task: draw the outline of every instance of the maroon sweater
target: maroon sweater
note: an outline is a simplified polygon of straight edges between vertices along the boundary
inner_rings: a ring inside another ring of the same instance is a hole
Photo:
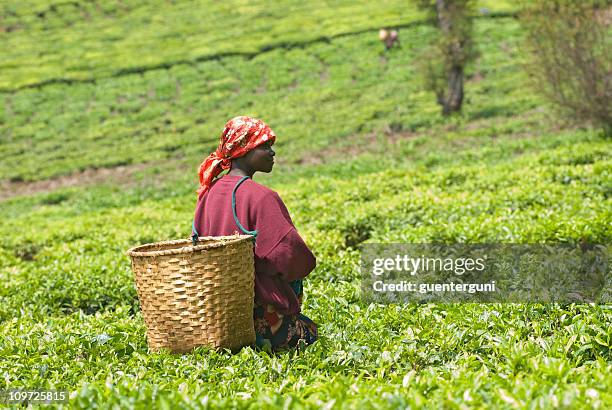
[[[255,247],[255,299],[262,304],[273,304],[281,314],[296,314],[301,311],[298,300],[288,281],[305,278],[316,267],[316,259],[298,233],[283,202],[275,191],[248,179],[241,184],[236,193],[236,211],[238,219],[245,229],[258,231]],[[236,224],[233,216],[231,204],[232,191],[242,176],[225,175],[213,182],[210,188],[197,202],[194,220],[197,231],[200,236],[221,236],[242,233]]]

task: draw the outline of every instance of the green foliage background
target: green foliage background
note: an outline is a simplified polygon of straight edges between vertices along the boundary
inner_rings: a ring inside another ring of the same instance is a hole
[[[521,29],[514,17],[494,14],[514,11],[512,3],[483,1],[474,28],[482,56],[468,69],[467,98],[463,113],[448,120],[441,118],[433,95],[421,89],[413,61],[432,34],[415,8],[400,2],[229,2],[91,2],[7,1],[0,6],[0,180],[9,190],[26,181],[42,181],[94,168],[135,167],[132,184],[116,185],[112,180],[16,197],[0,201],[0,388],[40,388],[70,389],[72,407],[294,408],[517,407],[605,408],[612,404],[610,307],[577,305],[369,305],[359,299],[358,245],[363,242],[610,242],[611,192],[609,140],[589,128],[563,128],[549,114],[548,107],[530,92],[521,65]],[[195,200],[197,165],[214,148],[225,120],[240,114],[255,115],[269,123],[277,134],[277,167],[271,175],[256,175],[254,179],[280,192],[301,234],[317,256],[318,267],[307,279],[304,313],[318,322],[322,338],[303,353],[272,356],[246,348],[236,355],[202,348],[190,355],[148,354],[126,249],[137,244],[188,236]],[[379,26],[400,26],[401,47],[385,54],[377,36]]]

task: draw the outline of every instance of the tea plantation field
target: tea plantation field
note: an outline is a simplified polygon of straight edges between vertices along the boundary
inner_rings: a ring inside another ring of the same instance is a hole
[[[359,245],[366,242],[447,243],[610,243],[612,214],[611,141],[596,130],[566,126],[532,91],[522,69],[521,28],[514,17],[498,14],[516,11],[509,2],[484,2],[474,23],[481,56],[468,70],[467,101],[461,116],[442,119],[433,95],[423,90],[414,63],[432,33],[417,10],[400,2],[338,2],[334,9],[325,2],[244,2],[220,3],[153,1],[144,6],[135,1],[8,1],[0,5],[0,186],[5,190],[0,208],[0,388],[41,388],[70,390],[69,407],[82,408],[565,408],[609,408],[612,404],[612,313],[610,306],[582,304],[446,304],[369,305],[360,298]],[[189,236],[200,161],[213,149],[226,119],[243,114],[257,116],[270,124],[277,134],[277,165],[272,173],[253,177],[281,194],[301,235],[317,255],[318,266],[305,282],[304,313],[319,324],[320,340],[304,351],[270,355],[246,347],[237,354],[201,348],[189,355],[149,354],[126,249],[138,244]],[[385,53],[377,37],[380,25],[400,27],[401,48]],[[80,181],[83,172],[105,171],[121,165],[129,177]],[[71,186],[51,185],[67,175],[74,179]],[[26,195],[17,195],[33,183],[40,187]]]

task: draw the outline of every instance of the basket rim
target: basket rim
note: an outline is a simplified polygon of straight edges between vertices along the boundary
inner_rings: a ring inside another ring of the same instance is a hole
[[[205,244],[193,246],[191,239],[184,239],[164,241],[157,242],[139,245],[131,248],[126,251],[126,254],[132,257],[145,257],[169,255],[175,255],[184,254],[207,249],[212,249],[232,244],[240,243],[246,241],[252,240],[252,235],[232,235],[230,236],[211,236],[199,237],[198,241],[213,241]],[[139,249],[150,247],[154,245],[184,245],[184,246],[173,249],[150,251],[143,251]]]

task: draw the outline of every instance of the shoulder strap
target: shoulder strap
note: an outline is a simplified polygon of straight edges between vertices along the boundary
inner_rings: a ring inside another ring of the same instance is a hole
[[[237,225],[242,232],[248,235],[252,236],[253,241],[255,241],[258,233],[257,230],[250,231],[245,229],[239,221],[237,216],[236,209],[236,191],[238,188],[245,180],[250,178],[250,176],[244,176],[236,185],[233,190],[232,195],[232,208],[234,219]]]
[[[245,234],[252,236],[253,241],[255,241],[258,233],[257,230],[250,231],[244,228],[238,219],[236,211],[236,192],[239,186],[246,180],[250,178],[250,176],[245,176],[241,178],[235,186],[232,192],[232,202],[231,202],[233,214],[234,219],[239,229]],[[198,239],[199,235],[195,227],[195,218],[192,225],[192,234],[191,236],[193,245],[196,246]]]

